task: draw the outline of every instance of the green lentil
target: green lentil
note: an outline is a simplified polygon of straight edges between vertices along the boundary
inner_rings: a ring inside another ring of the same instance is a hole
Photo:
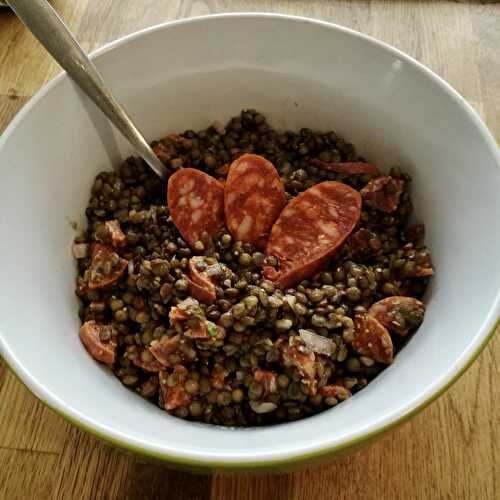
[[[277,383],[280,388],[285,389],[287,388],[290,382],[289,378],[288,376],[284,374],[280,374],[277,378]]]
[[[275,322],[275,327],[279,330],[289,330],[293,325],[293,324],[292,320],[288,319],[281,319],[276,321]]]
[[[180,291],[186,291],[188,287],[188,282],[186,279],[182,278],[180,279],[178,279],[175,283],[175,288]]]
[[[197,381],[195,380],[190,379],[188,380],[187,380],[184,386],[185,386],[185,390],[190,394],[197,394],[199,390],[199,385]]]
[[[220,323],[223,327],[228,328],[232,326],[234,321],[232,312],[226,312],[220,316]]]
[[[114,315],[115,320],[121,323],[123,323],[127,321],[128,319],[128,312],[126,308],[125,308],[115,312]]]
[[[362,369],[361,368],[360,360],[356,358],[348,358],[345,363],[346,367],[347,370],[351,372],[358,372]]]
[[[241,403],[242,402],[244,398],[244,394],[242,390],[240,389],[234,389],[231,394],[232,400],[237,403]]]
[[[189,411],[192,417],[197,417],[201,416],[203,412],[203,408],[200,402],[198,401],[193,401],[189,406]]]
[[[217,403],[222,406],[225,406],[231,403],[232,399],[232,394],[228,392],[220,392],[217,396]]]

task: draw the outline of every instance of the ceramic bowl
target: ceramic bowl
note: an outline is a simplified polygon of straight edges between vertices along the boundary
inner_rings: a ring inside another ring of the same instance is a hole
[[[271,468],[337,453],[387,430],[418,411],[444,391],[470,365],[491,336],[499,316],[500,260],[500,162],[496,143],[476,113],[448,84],[410,57],[365,35],[334,25],[307,19],[265,14],[236,14],[205,17],[163,24],[120,39],[95,52],[94,59],[109,86],[131,114],[149,140],[186,128],[199,129],[251,106],[264,112],[275,127],[334,129],[358,146],[360,154],[385,169],[398,164],[412,175],[416,220],[426,222],[427,238],[437,272],[425,297],[428,307],[424,323],[391,365],[363,390],[337,407],[301,421],[263,428],[231,429],[188,422],[171,416],[126,389],[86,353],[79,340],[78,302],[74,294],[75,263],[71,255],[72,221],[84,225],[84,211],[95,174],[116,165],[133,151],[65,75],[60,75],[41,90],[18,114],[0,140],[0,221],[2,277],[0,284],[0,352],[11,368],[35,395],[74,424],[114,444],[172,464],[214,468]]]

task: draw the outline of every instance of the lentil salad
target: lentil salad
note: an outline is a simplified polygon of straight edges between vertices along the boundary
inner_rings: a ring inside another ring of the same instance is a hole
[[[276,167],[288,203],[318,184],[331,181],[348,186],[364,196],[358,222],[327,263],[319,271],[301,282],[282,288],[262,270],[279,265],[278,258],[257,245],[235,240],[225,226],[212,236],[206,233],[188,244],[174,223],[165,196],[165,186],[140,159],[130,158],[115,172],[102,172],[96,177],[86,212],[89,228],[75,239],[73,250],[78,266],[76,293],[81,300],[81,340],[91,355],[109,366],[122,383],[173,415],[212,424],[234,426],[262,425],[300,419],[334,406],[366,386],[389,363],[423,319],[425,306],[420,301],[433,272],[429,250],[423,245],[424,225],[407,225],[411,210],[410,177],[395,167],[387,177],[357,155],[355,147],[334,132],[318,132],[303,128],[298,132],[273,130],[262,113],[246,109],[224,126],[217,124],[202,131],[172,134],[153,145],[156,152],[172,173],[194,168],[224,183],[232,163],[245,154],[259,154]]]

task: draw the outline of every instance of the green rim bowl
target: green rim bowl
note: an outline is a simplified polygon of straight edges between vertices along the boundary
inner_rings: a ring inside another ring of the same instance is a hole
[[[116,378],[89,357],[78,340],[78,304],[74,294],[75,265],[71,256],[72,222],[84,225],[84,211],[95,174],[121,162],[132,150],[63,73],[39,91],[17,115],[0,139],[1,182],[0,187],[1,280],[0,353],[14,372],[37,397],[73,424],[113,444],[175,466],[203,469],[279,469],[317,457],[332,456],[364,442],[409,418],[445,391],[472,363],[494,332],[500,313],[500,227],[500,159],[495,141],[476,113],[451,87],[424,66],[394,48],[355,31],[323,22],[289,16],[253,13],[217,15],[167,23],[129,35],[96,51],[92,56],[108,84],[150,141],[178,130],[202,128],[251,107],[261,110],[277,128],[334,129],[356,145],[360,153],[384,170],[398,164],[411,174],[416,221],[425,222],[436,271],[426,296],[427,312],[423,325],[396,357],[396,361],[364,389],[335,408],[304,420],[263,428],[231,429],[192,423],[171,416],[124,388]]]

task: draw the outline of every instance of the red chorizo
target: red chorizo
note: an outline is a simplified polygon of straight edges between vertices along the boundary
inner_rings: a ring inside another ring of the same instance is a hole
[[[190,295],[203,302],[211,304],[216,300],[216,287],[217,279],[220,278],[226,268],[224,265],[216,262],[212,264],[210,260],[203,256],[195,256],[190,258],[188,266],[189,272],[189,287]]]
[[[109,246],[98,243],[95,246],[92,255],[90,266],[86,274],[88,281],[88,288],[93,290],[96,289],[103,289],[111,286],[118,282],[124,273],[128,265],[128,261],[122,258]]]
[[[332,383],[332,384],[321,387],[319,391],[322,396],[327,397],[334,397],[342,401],[347,399],[352,396],[351,391],[344,386],[338,383]]]
[[[392,213],[397,209],[404,186],[404,181],[401,179],[397,179],[390,176],[383,176],[370,180],[362,190],[360,191],[365,204],[373,208],[388,213]]]
[[[127,346],[126,350],[125,357],[131,361],[134,365],[140,368],[145,371],[152,372],[158,372],[163,369],[162,364],[154,357],[149,349],[144,349],[140,350],[136,345]]]
[[[217,390],[221,390],[225,387],[225,382],[226,372],[223,365],[216,363],[214,366],[210,376],[210,382],[212,387]]]
[[[251,243],[256,246],[261,246],[272,226],[282,210],[286,202],[285,190],[277,171],[271,163],[261,156],[252,154],[243,154],[231,164],[225,185],[224,196],[224,208],[227,227],[235,240]]]
[[[177,365],[171,375],[173,375],[173,385],[170,384],[169,376],[167,372],[163,370],[159,372],[159,382],[161,394],[163,401],[163,405],[166,410],[173,410],[179,407],[188,406],[191,402],[191,397],[187,392],[184,386],[185,380],[186,382],[188,371],[183,365]]]
[[[381,363],[390,364],[393,362],[393,346],[391,338],[387,330],[379,321],[369,314],[363,314],[355,316],[355,337],[352,343],[353,348],[361,355],[370,357],[376,361]]]
[[[353,175],[365,175],[376,176],[380,174],[377,167],[372,164],[363,162],[343,162],[333,163],[325,162],[321,160],[317,159],[313,159],[309,162],[314,166],[326,170],[337,173],[345,173]]]
[[[224,225],[224,189],[221,183],[206,173],[192,168],[185,168],[176,172],[169,178],[167,192],[168,207],[173,221],[182,236],[191,247],[199,240],[204,232],[213,237]]]
[[[254,377],[257,382],[263,386],[265,395],[276,392],[278,387],[277,386],[277,374],[271,371],[258,368],[254,373]]]
[[[381,300],[373,304],[368,311],[368,314],[376,319],[385,327],[389,330],[401,336],[407,335],[410,330],[418,327],[423,320],[425,309],[425,305],[420,301],[412,297],[396,296],[392,296]]]
[[[264,275],[282,288],[292,286],[311,276],[321,269],[325,262],[337,249],[352,231],[359,219],[361,211],[361,196],[357,191],[345,184],[333,181],[327,181],[316,185],[301,193],[285,207],[272,229],[266,249],[266,254],[278,257],[278,270],[268,266],[264,268]]]
[[[112,327],[96,323],[93,319],[85,322],[81,327],[79,336],[82,343],[91,356],[102,363],[113,364],[115,360],[117,344]]]

